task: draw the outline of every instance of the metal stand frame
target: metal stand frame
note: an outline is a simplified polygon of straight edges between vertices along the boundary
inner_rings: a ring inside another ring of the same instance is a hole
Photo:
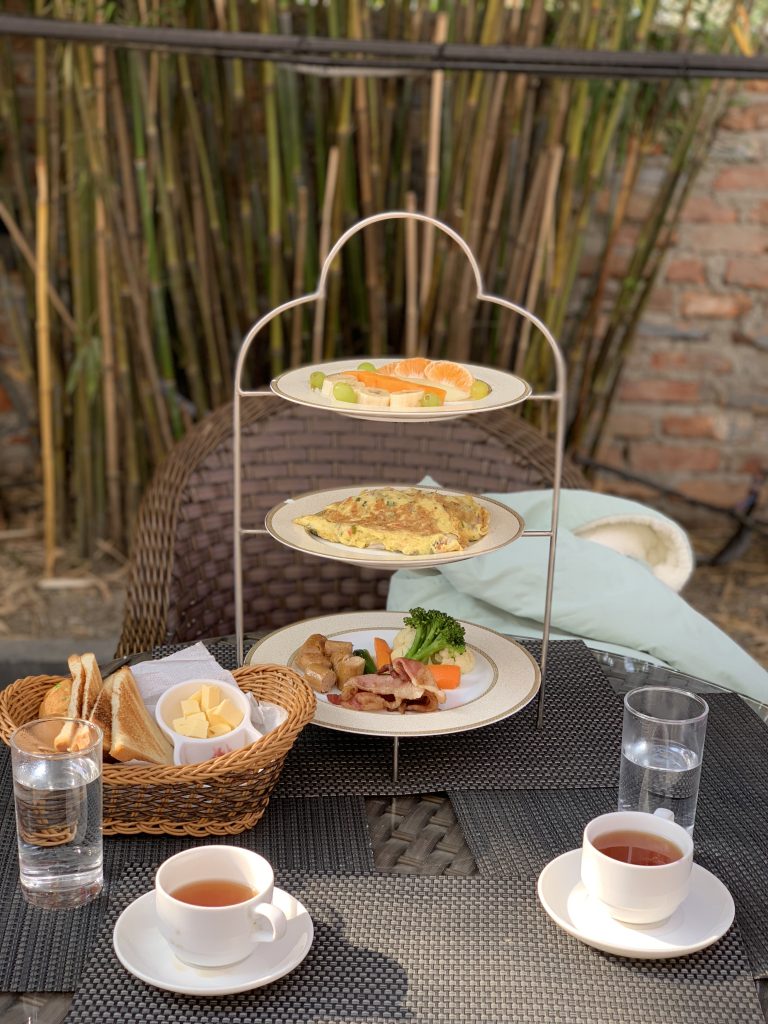
[[[322,265],[316,291],[284,303],[261,317],[244,336],[236,364],[233,410],[234,544],[235,610],[238,664],[242,664],[244,657],[242,553],[242,540],[244,536],[267,533],[266,528],[242,529],[241,422],[241,399],[272,396],[272,391],[250,391],[242,387],[243,368],[252,343],[264,328],[276,317],[301,305],[325,299],[329,272],[334,260],[348,240],[368,226],[390,220],[414,220],[438,229],[447,235],[460,247],[470,264],[476,281],[476,300],[489,302],[521,315],[540,331],[549,345],[554,361],[556,386],[554,391],[530,395],[525,400],[555,402],[557,407],[555,433],[555,464],[553,478],[553,496],[550,529],[541,531],[524,530],[518,540],[528,537],[549,537],[549,546],[540,667],[541,677],[537,711],[537,730],[543,727],[545,689],[554,578],[556,546],[565,433],[566,390],[567,386],[565,362],[560,347],[546,325],[526,308],[484,290],[481,272],[475,256],[463,238],[445,223],[427,214],[405,211],[388,211],[365,218],[345,231],[330,250]],[[398,738],[394,738],[393,777],[396,782],[398,767]]]

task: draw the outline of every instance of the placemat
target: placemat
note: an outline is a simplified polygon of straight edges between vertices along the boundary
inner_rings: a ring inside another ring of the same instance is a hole
[[[669,961],[638,961],[609,956],[586,947],[557,928],[538,904],[533,880],[512,878],[501,881],[413,877],[362,877],[282,872],[277,881],[305,904],[315,922],[315,941],[305,961],[290,975],[268,987],[235,996],[206,1000],[165,993],[136,980],[116,961],[110,935],[119,910],[148,889],[152,873],[144,864],[127,867],[108,918],[66,1020],[70,1024],[132,1024],[139,1020],[183,1024],[225,1020],[230,1024],[283,1024],[312,1021],[376,1024],[383,1022],[476,1024],[480,1021],[498,1024],[616,1024],[632,1020],[650,1024],[765,1024],[736,928],[711,948],[693,956]]]
[[[262,818],[253,829],[235,836],[200,839],[140,835],[104,837],[105,888],[98,900],[72,911],[46,911],[27,905],[19,889],[17,849],[9,753],[5,747],[0,752],[0,902],[2,909],[0,955],[0,992],[69,991],[74,988],[105,915],[112,885],[127,862],[158,863],[188,846],[207,842],[244,846],[260,852],[278,868],[302,867],[311,870],[366,872],[374,870],[363,798],[351,797],[328,799],[272,800]]]
[[[605,790],[450,793],[465,838],[474,856],[481,875],[493,877],[535,877],[552,858],[580,846],[584,825],[595,816],[616,810],[618,790]],[[757,807],[766,806],[764,797],[755,804],[755,794],[732,792],[730,781],[711,774],[702,779],[694,832],[695,860],[722,880],[733,895],[744,946],[755,978],[768,976],[768,847],[765,824],[758,817]]]
[[[327,793],[416,794],[449,788],[454,789],[597,787],[617,785],[622,704],[584,644],[579,641],[559,641],[551,644],[545,704],[544,728],[536,730],[536,699],[519,713],[488,727],[447,735],[399,740],[399,776],[396,783],[392,778],[393,740],[309,726],[302,732],[287,758],[275,792],[284,796],[309,796]],[[525,646],[538,658],[541,646],[533,642]]]

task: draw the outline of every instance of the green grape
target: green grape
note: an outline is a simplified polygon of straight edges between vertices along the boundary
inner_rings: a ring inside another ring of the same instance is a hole
[[[427,392],[422,396],[420,404],[424,407],[435,407],[440,405],[440,398],[435,394]]]
[[[333,396],[336,400],[345,402],[354,403],[358,402],[358,397],[356,391],[350,384],[343,382],[338,382],[334,385],[333,392]]]
[[[357,368],[358,370],[363,371],[375,371],[375,365],[368,361],[360,363]]]
[[[311,389],[321,390],[326,375],[320,371],[315,371],[311,373],[309,381]]]
[[[475,400],[479,400],[487,397],[491,390],[489,385],[482,380],[476,379],[471,386],[470,395],[470,399]]]

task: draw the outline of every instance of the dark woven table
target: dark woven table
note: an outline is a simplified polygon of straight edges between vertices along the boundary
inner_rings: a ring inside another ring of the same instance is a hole
[[[295,1024],[299,1022],[433,1022],[439,1024],[499,1024],[524,1021],[536,1024],[615,1024],[636,1020],[648,1024],[763,1024],[749,968],[735,929],[714,947],[688,958],[654,963],[617,958],[590,949],[558,930],[539,906],[532,879],[478,879],[345,876],[288,871],[279,873],[277,881],[305,904],[315,924],[315,941],[305,961],[290,975],[268,987],[235,996],[203,1000],[163,992],[134,979],[118,962],[112,950],[111,931],[119,910],[152,887],[152,870],[142,864],[125,869],[108,921],[97,942],[66,1021],[70,1024],[133,1024],[137,1021],[161,1021],[173,1024],[225,1021],[229,1024]]]
[[[133,979],[118,965],[111,948],[111,925],[126,903],[152,886],[153,864],[195,841],[168,837],[112,837],[105,840],[106,890],[100,900],[71,914],[50,914],[26,906],[19,896],[8,755],[0,755],[1,846],[0,898],[5,914],[0,960],[0,989],[20,991],[78,989],[70,1021],[286,1021],[551,1022],[708,1021],[763,1024],[753,979],[768,972],[768,854],[764,811],[768,789],[768,728],[733,695],[713,695],[697,822],[697,858],[726,882],[736,901],[737,925],[713,947],[691,957],[667,962],[631,961],[592,951],[557,929],[537,903],[534,881],[550,857],[578,846],[584,823],[596,814],[615,808],[622,704],[586,648],[576,641],[552,644],[544,731],[537,733],[533,706],[487,730],[402,742],[400,781],[391,784],[392,742],[308,727],[288,758],[276,795],[255,830],[224,841],[260,850],[275,864],[278,883],[306,902],[317,927],[315,945],[302,967],[272,987],[224,1000],[194,1000],[158,992]],[[235,663],[231,641],[210,645],[221,664]],[[408,876],[413,872],[443,871],[445,877]]]

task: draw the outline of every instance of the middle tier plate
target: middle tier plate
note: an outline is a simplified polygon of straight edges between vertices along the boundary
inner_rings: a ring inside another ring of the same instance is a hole
[[[479,540],[469,543],[463,550],[424,555],[410,555],[371,547],[357,548],[326,540],[311,534],[302,526],[297,525],[294,520],[305,515],[316,514],[329,505],[357,495],[362,489],[379,487],[414,488],[408,484],[369,484],[310,492],[288,499],[271,509],[265,520],[265,526],[270,535],[283,544],[306,554],[378,569],[426,568],[472,558],[498,550],[515,540],[524,532],[525,523],[519,514],[497,500],[472,494],[472,498],[489,513],[489,526],[487,534]],[[455,490],[420,487],[415,489],[427,492],[438,490],[447,495],[461,495],[467,493]]]

